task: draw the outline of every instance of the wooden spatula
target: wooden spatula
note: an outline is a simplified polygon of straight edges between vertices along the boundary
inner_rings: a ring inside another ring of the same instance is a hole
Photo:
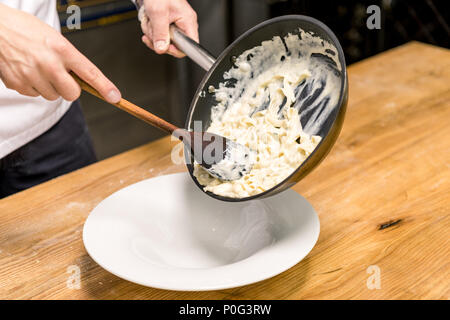
[[[223,180],[236,180],[249,173],[253,166],[255,153],[246,147],[233,141],[219,135],[207,132],[202,132],[188,131],[178,127],[122,98],[119,102],[113,105],[130,114],[168,133],[173,135],[182,141],[198,163],[213,176]],[[72,72],[70,73],[83,90],[107,102],[99,92]]]

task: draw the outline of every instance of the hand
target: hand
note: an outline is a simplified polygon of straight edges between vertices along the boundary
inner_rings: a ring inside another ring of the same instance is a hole
[[[141,27],[143,32],[142,41],[150,48],[159,54],[167,53],[179,58],[186,56],[172,44],[170,44],[170,39],[169,28],[170,24],[174,23],[191,38],[198,42],[199,40],[198,31],[197,16],[195,11],[191,7],[186,0],[144,0],[144,5],[146,16],[141,17]]]
[[[41,96],[48,100],[55,100],[61,96],[66,100],[73,101],[79,97],[81,89],[69,73],[71,71],[90,84],[111,103],[115,103],[120,100],[121,94],[111,81],[106,78],[99,69],[82,54],[65,38],[57,31],[34,16],[19,10],[0,4],[0,76],[6,87],[28,96]]]

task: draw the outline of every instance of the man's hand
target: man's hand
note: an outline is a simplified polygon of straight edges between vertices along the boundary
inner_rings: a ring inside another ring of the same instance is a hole
[[[79,97],[81,89],[69,73],[71,71],[90,84],[105,98],[112,103],[118,102],[121,97],[119,90],[102,73],[99,69],[82,54],[65,38],[57,31],[37,18],[27,13],[0,4],[0,76],[7,88],[15,90],[22,94],[29,96],[41,96],[49,100],[55,100],[61,96],[66,100],[73,101]]]
[[[150,48],[159,54],[167,53],[179,58],[185,55],[172,44],[170,44],[169,25],[174,23],[191,38],[198,42],[199,37],[198,32],[197,16],[195,11],[191,7],[186,0],[144,0],[145,13],[149,19],[141,19],[141,27],[143,32],[142,41]]]

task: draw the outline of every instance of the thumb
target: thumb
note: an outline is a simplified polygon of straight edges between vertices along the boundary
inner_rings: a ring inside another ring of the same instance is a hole
[[[165,11],[159,11],[158,14],[154,14],[150,13],[150,22],[152,31],[153,41],[153,46],[156,52],[159,54],[165,53],[168,50],[170,42],[169,25],[169,13]]]

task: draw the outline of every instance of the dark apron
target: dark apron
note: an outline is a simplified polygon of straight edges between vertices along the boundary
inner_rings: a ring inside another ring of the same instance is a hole
[[[72,103],[69,109],[61,119],[52,127],[47,131],[38,137],[2,159],[0,159],[0,198],[2,198],[44,182],[56,177],[70,172],[96,162],[96,157],[91,139],[78,99]]]

